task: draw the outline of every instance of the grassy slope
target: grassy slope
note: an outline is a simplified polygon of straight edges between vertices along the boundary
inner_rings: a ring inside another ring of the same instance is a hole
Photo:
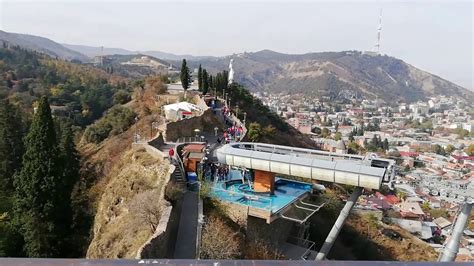
[[[79,148],[83,157],[82,166],[82,181],[83,185],[78,193],[77,200],[78,208],[86,223],[82,226],[90,232],[77,233],[81,243],[80,247],[88,257],[101,258],[99,257],[115,258],[120,257],[133,258],[137,249],[151,234],[150,229],[141,225],[130,227],[128,223],[134,221],[128,213],[127,203],[143,189],[152,189],[158,191],[157,202],[163,197],[161,189],[165,184],[160,183],[167,172],[169,163],[151,157],[142,151],[132,150],[132,143],[134,132],[139,129],[146,134],[149,130],[152,121],[161,121],[160,116],[157,112],[160,108],[156,106],[154,100],[155,95],[152,91],[147,89],[132,101],[125,105],[130,108],[140,117],[139,121],[123,133],[110,137],[98,144],[82,142]],[[117,206],[115,203],[118,198],[120,202]],[[149,164],[153,161],[153,166]]]
[[[134,258],[137,251],[153,233],[149,226],[138,218],[134,213],[136,210],[129,208],[129,204],[141,193],[150,190],[155,191],[153,201],[159,204],[165,204],[163,196],[169,165],[168,161],[161,161],[151,156],[143,149],[129,149],[114,166],[109,174],[110,179],[100,199],[94,224],[94,229],[95,235],[89,247],[87,255],[88,258]]]

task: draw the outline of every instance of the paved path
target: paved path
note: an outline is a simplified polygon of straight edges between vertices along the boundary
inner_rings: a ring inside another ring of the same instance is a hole
[[[187,191],[184,195],[182,208],[179,225],[178,233],[176,242],[175,247],[174,255],[173,259],[195,259],[197,251],[196,252],[196,247],[198,224],[198,208],[199,196],[197,192]]]

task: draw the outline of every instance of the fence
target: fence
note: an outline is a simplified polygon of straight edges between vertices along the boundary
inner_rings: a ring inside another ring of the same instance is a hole
[[[176,140],[176,143],[181,143],[198,142],[205,142],[205,141],[202,137],[196,136],[198,137],[181,137]]]
[[[315,242],[306,239],[290,236],[287,240],[288,243],[292,244],[305,248],[306,250],[301,256],[300,258],[303,260],[307,260],[309,257],[311,253],[311,251],[313,251],[315,247]]]

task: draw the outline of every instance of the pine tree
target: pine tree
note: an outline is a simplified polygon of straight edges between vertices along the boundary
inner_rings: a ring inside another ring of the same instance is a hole
[[[183,59],[181,69],[180,77],[182,85],[183,88],[185,92],[185,97],[186,95],[186,93],[190,86],[191,82],[191,76],[188,66],[187,68],[187,63],[185,59]]]
[[[213,77],[212,75],[209,75],[208,84],[209,82],[209,88],[212,89],[214,88]]]
[[[214,80],[214,84],[215,82],[214,86],[218,92],[223,93],[223,90],[221,86],[222,75],[221,73],[217,73],[215,78]],[[222,96],[224,96],[223,94]]]
[[[389,148],[389,143],[387,138],[385,138],[382,145],[384,151],[387,151]]]
[[[24,148],[23,141],[24,127],[19,109],[14,106],[8,100],[0,101],[0,191],[5,191],[5,193],[12,192],[13,188],[13,177],[14,173],[20,170]]]
[[[28,257],[56,257],[61,255],[61,251],[64,247],[65,229],[70,224],[62,224],[65,200],[62,193],[63,181],[61,177],[60,162],[57,145],[55,129],[47,97],[41,97],[31,127],[25,141],[26,150],[22,162],[23,166],[21,172],[14,177],[15,195],[14,208],[16,224],[19,228],[25,242],[24,249]]]
[[[202,91],[203,79],[202,73],[203,74],[202,68],[200,63],[198,70],[198,90],[201,91]]]
[[[202,80],[203,84],[202,85],[202,89],[203,95],[207,94],[207,93],[209,89],[209,79],[208,74],[206,70],[207,69],[203,69],[202,74]]]
[[[76,149],[74,141],[74,134],[72,128],[72,123],[69,121],[61,121],[60,126],[59,155],[59,159],[61,163],[61,184],[60,196],[63,200],[62,204],[59,206],[62,210],[63,216],[62,214],[60,223],[68,225],[72,224],[71,196],[74,186],[79,179],[80,161],[80,157],[78,152]],[[71,227],[64,227],[62,234],[68,237],[71,233]],[[66,250],[69,252],[74,252],[70,250]],[[64,240],[68,240],[66,237]]]

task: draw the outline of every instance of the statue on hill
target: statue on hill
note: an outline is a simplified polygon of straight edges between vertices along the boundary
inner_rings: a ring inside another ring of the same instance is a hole
[[[234,81],[234,74],[233,63],[233,59],[230,60],[229,68],[228,83],[229,85],[233,83]]]

